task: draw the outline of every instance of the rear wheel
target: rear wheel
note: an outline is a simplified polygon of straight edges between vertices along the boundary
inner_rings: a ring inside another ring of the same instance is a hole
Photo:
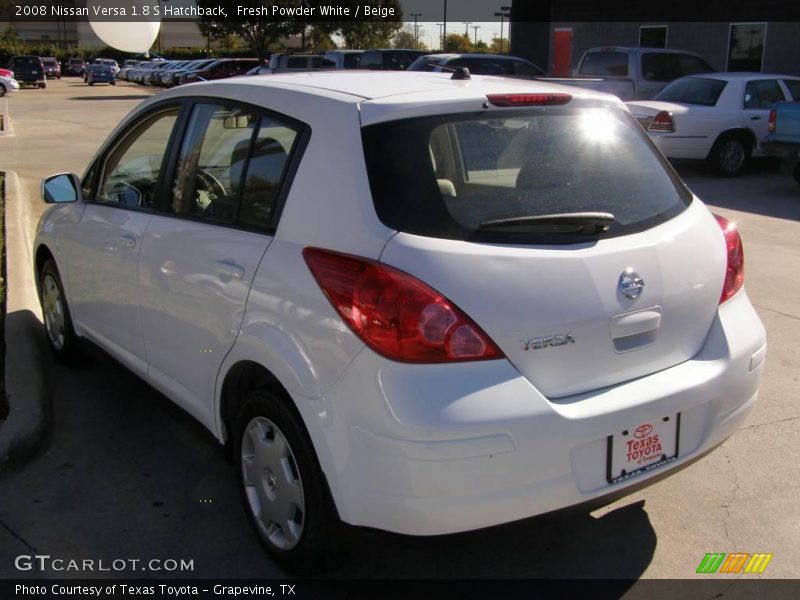
[[[5,86],[1,83],[0,84],[0,97],[2,97],[6,94],[6,90]]]
[[[265,550],[276,563],[291,573],[310,573],[320,569],[328,555],[332,530],[337,520],[328,497],[326,485],[309,437],[299,417],[287,404],[287,400],[267,390],[257,390],[248,394],[238,414],[234,428],[238,483],[247,517]]]
[[[48,259],[41,269],[39,290],[45,329],[48,344],[57,359],[66,364],[74,364],[80,356],[80,350],[78,346],[78,339],[74,331],[71,320],[71,315],[57,267],[52,259]]]
[[[41,89],[46,89],[46,83],[39,83],[38,86]]]
[[[739,134],[727,134],[720,137],[715,143],[709,155],[709,160],[712,166],[719,176],[729,177],[737,176],[741,174],[749,158],[751,150],[751,146],[744,136]]]

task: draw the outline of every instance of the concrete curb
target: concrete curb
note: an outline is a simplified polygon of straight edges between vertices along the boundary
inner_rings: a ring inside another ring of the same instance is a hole
[[[6,171],[5,175],[6,203],[7,276],[9,283],[8,288],[6,324],[6,389],[10,410],[9,415],[0,428],[0,476],[9,467],[18,466],[35,455],[47,442],[52,420],[51,395],[45,372],[46,349],[42,332],[41,314],[36,291],[32,266],[32,224],[29,217],[27,191],[15,172]]]
[[[0,101],[0,118],[3,122],[3,126],[0,130],[0,137],[11,137],[14,133],[12,124],[8,110],[8,104],[7,97],[3,97]]]

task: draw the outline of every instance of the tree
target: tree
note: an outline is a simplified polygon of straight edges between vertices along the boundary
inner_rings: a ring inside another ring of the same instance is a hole
[[[451,33],[446,36],[444,52],[461,53],[470,53],[472,50],[472,44],[468,36],[464,34]]]
[[[425,51],[428,50],[427,46],[422,40],[418,39],[423,35],[421,26],[419,27],[419,31],[417,35],[415,35],[413,25],[407,25],[397,32],[394,37],[392,44],[394,48],[417,49]]]
[[[503,42],[501,47],[501,39],[498,37],[493,37],[493,38],[489,47],[488,50],[491,53],[503,53],[503,51],[507,46],[507,41],[504,37],[502,41]]]
[[[326,30],[315,25],[310,28],[307,35],[308,45],[308,51],[314,53],[318,53],[320,54],[330,50],[336,49],[336,45],[330,35]]]
[[[360,17],[356,20],[338,23],[335,30],[344,38],[347,48],[358,49],[381,48],[389,47],[392,38],[402,26],[402,9],[398,0],[347,0],[338,3],[351,9],[351,15],[355,15],[356,7],[360,6],[361,16],[365,5],[377,9],[394,10],[392,21],[379,17]]]

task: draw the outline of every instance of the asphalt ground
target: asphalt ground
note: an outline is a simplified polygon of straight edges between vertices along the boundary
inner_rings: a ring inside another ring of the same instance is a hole
[[[682,472],[602,509],[529,520],[469,534],[431,538],[415,538],[370,532],[353,532],[329,575],[333,577],[466,578],[593,577],[608,578],[719,578],[728,576],[694,574],[707,552],[767,552],[775,555],[764,574],[739,577],[792,578],[800,577],[800,463],[797,459],[800,442],[800,302],[800,186],[769,162],[758,162],[741,178],[720,180],[695,163],[677,166],[689,186],[717,212],[739,223],[746,248],[746,289],[767,329],[769,350],[759,403],[747,422],[718,450]],[[92,573],[20,571],[13,566],[16,555],[37,553],[66,558],[192,559],[194,571],[174,573],[146,572],[121,573],[137,577],[259,578],[282,575],[264,554],[249,530],[234,485],[234,474],[212,437],[165,398],[108,358],[94,358],[77,370],[65,368],[45,358],[53,397],[53,428],[44,453],[0,479],[0,578],[82,576]],[[31,228],[44,208],[37,195],[40,178],[57,171],[80,172],[121,117],[154,91],[128,84],[88,87],[72,77],[50,83],[47,90],[25,89],[7,100],[16,135],[0,139],[0,170],[16,171],[27,190]]]

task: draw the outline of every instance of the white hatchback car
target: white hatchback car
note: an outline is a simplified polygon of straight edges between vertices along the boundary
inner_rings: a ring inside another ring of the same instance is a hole
[[[44,198],[55,205],[42,217],[35,240],[35,266],[49,343],[57,356],[69,361],[80,338],[91,340],[180,405],[232,449],[246,512],[267,551],[287,568],[305,568],[324,554],[338,521],[414,535],[444,534],[490,526],[625,492],[700,457],[731,435],[754,407],[766,352],[765,331],[743,289],[743,248],[735,226],[712,214],[683,184],[618,98],[548,84],[456,73],[323,72],[252,77],[184,86],[146,100],[114,131],[82,177],[61,174],[43,181]]]
[[[800,78],[783,75],[756,73],[708,73],[678,79],[669,84],[650,101],[633,101],[627,103],[630,109],[667,158],[684,159],[706,159],[720,175],[731,176],[740,174],[751,156],[763,156],[762,143],[767,139],[770,108],[776,102],[787,100],[800,100]]]

